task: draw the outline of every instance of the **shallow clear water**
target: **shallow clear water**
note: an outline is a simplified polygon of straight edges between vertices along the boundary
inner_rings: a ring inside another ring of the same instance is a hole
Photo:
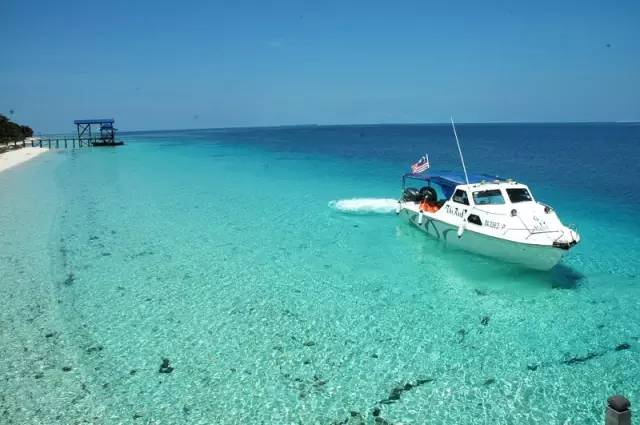
[[[584,241],[550,273],[535,272],[446,248],[398,220],[383,201],[399,195],[400,175],[426,150],[435,169],[455,169],[457,152],[448,126],[364,126],[184,131],[128,134],[124,148],[54,151],[0,175],[0,262],[2,307],[0,336],[2,417],[7,423],[341,423],[374,423],[375,414],[391,423],[453,423],[590,424],[602,422],[605,397],[620,392],[640,404],[640,324],[638,264],[640,195],[633,187],[639,176],[640,127],[631,125],[462,125],[459,129],[469,169],[520,179],[530,185],[536,197],[554,206],[564,223],[576,223]],[[340,208],[331,201],[369,197],[368,209]],[[168,359],[171,373],[159,373],[163,359]]]

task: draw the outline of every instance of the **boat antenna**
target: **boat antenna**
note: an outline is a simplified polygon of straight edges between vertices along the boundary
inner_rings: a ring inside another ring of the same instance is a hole
[[[468,187],[469,185],[469,181],[465,164],[458,137],[457,134],[453,117],[451,117],[451,122],[453,131],[460,157],[465,177],[465,180]]]

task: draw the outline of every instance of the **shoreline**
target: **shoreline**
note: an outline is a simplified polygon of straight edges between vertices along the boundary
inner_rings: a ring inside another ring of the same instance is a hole
[[[32,147],[25,147],[5,152],[0,154],[0,173],[11,168],[23,163],[39,155],[48,151],[48,148]]]

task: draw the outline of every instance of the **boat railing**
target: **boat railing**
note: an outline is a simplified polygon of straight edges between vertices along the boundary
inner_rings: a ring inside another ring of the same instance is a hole
[[[527,239],[535,235],[559,233],[559,235],[554,241],[561,239],[564,234],[564,231],[560,229],[556,230],[534,230],[524,227],[526,228],[506,228],[503,234],[505,235],[510,232],[525,232],[529,234],[524,238]]]
[[[544,203],[545,202],[536,201],[536,203],[546,208],[550,211],[554,211],[553,207],[548,204]]]
[[[559,236],[553,241],[557,241],[560,239],[564,236],[564,230],[559,229],[557,230],[537,231],[530,231],[530,234],[524,239],[527,239],[532,236],[535,235],[551,233],[560,233]]]

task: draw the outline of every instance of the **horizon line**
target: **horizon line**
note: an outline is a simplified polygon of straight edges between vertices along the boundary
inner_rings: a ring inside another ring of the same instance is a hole
[[[118,132],[123,133],[165,132],[200,130],[217,130],[262,129],[289,128],[318,127],[348,127],[381,126],[417,126],[421,125],[446,126],[450,126],[451,122],[394,122],[372,123],[357,123],[343,124],[333,123],[319,124],[315,123],[293,124],[255,125],[246,125],[215,127],[202,127],[162,129],[122,130]],[[640,120],[621,120],[619,121],[493,121],[475,122],[471,121],[465,122],[455,122],[456,125],[518,125],[527,124],[531,125],[560,124],[640,124]]]
[[[214,127],[194,127],[172,128],[122,130],[118,130],[118,134],[128,133],[169,132],[207,130],[230,130],[253,129],[262,129],[318,127],[351,127],[394,126],[450,126],[451,122],[448,121],[444,122],[393,122],[371,123],[329,123],[319,124],[315,123],[293,124],[253,125],[245,125]],[[472,121],[462,122],[455,122],[456,125],[537,125],[554,124],[558,125],[569,124],[582,124],[586,125],[597,124],[640,124],[640,120],[622,120],[618,121],[488,121],[476,122]],[[69,131],[57,132],[40,132],[35,136],[42,136],[72,133],[74,132],[71,128]]]

